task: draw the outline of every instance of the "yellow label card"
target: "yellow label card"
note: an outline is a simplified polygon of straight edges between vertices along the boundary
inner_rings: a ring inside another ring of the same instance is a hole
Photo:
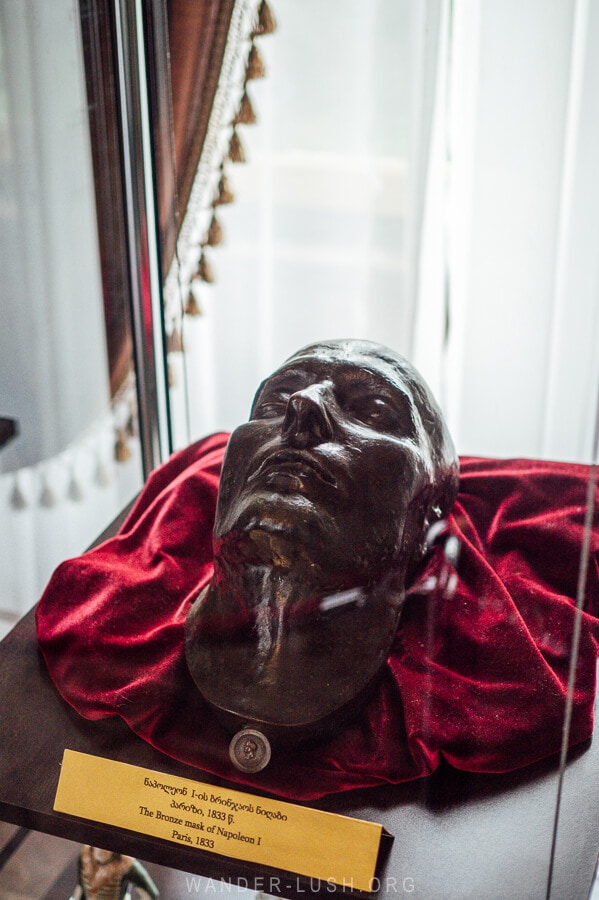
[[[369,892],[372,888],[382,829],[381,825],[211,785],[65,749],[54,807],[56,811],[149,835],[232,858],[253,862],[344,887]]]

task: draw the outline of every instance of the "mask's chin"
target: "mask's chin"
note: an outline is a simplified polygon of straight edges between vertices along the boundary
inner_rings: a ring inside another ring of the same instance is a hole
[[[343,548],[344,542],[336,516],[322,503],[316,503],[308,496],[263,491],[240,495],[225,511],[218,508],[214,532],[216,544],[214,557],[227,552],[231,546],[236,554],[239,542],[250,541],[247,549],[251,550],[252,535],[262,533],[282,542],[287,541],[289,545],[289,555],[302,556],[310,555],[316,562],[323,548],[327,548],[327,557],[333,561],[336,548]]]

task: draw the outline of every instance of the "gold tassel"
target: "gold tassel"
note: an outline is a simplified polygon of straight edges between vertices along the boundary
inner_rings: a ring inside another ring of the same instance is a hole
[[[126,434],[131,437],[135,437],[138,436],[139,430],[138,426],[139,426],[137,414],[137,410],[136,405],[130,412],[126,425]]]
[[[214,202],[214,205],[223,205],[231,203],[234,201],[234,196],[229,186],[228,180],[223,172],[222,172],[217,191],[217,196]]]
[[[111,481],[111,475],[109,467],[101,457],[98,457],[94,480],[97,485],[101,487],[105,487],[109,485]]]
[[[207,234],[206,244],[209,246],[216,246],[223,242],[223,230],[215,215],[213,215]]]
[[[178,352],[183,352],[183,344],[181,330],[175,327],[172,332],[167,335],[167,353]]]
[[[229,159],[235,163],[244,163],[246,160],[246,155],[242,144],[236,129],[234,127],[229,144]]]
[[[249,97],[246,90],[244,91],[238,111],[233,120],[233,125],[244,124],[254,124],[256,121],[256,116]]]
[[[204,252],[200,258],[197,270],[194,277],[206,283],[214,283],[214,274],[205,254]]]
[[[261,56],[255,44],[252,44],[248,58],[246,67],[245,78],[246,82],[250,80],[259,79],[265,77],[266,73],[265,67]]]
[[[67,492],[68,497],[75,502],[81,502],[84,498],[84,491],[73,470]]]
[[[13,510],[24,510],[28,505],[27,500],[19,483],[18,477],[15,477],[14,486],[10,496],[10,505]]]
[[[262,0],[259,10],[257,24],[252,33],[252,37],[256,37],[275,32],[277,27],[276,20],[266,0]]]
[[[42,490],[39,501],[40,506],[50,508],[56,505],[58,501],[56,495],[44,477]]]
[[[190,289],[187,302],[184,311],[186,315],[191,316],[200,316],[202,313],[194,292],[192,288]]]
[[[126,462],[131,458],[132,454],[127,442],[125,433],[122,429],[117,432],[117,439],[115,443],[114,454],[115,452],[115,458],[117,462],[122,463]]]

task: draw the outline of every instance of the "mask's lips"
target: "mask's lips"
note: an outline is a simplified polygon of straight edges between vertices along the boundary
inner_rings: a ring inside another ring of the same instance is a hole
[[[280,450],[271,454],[260,464],[258,468],[248,479],[248,484],[263,477],[273,478],[280,474],[292,480],[294,476],[300,479],[304,476],[311,476],[315,474],[321,481],[333,487],[337,487],[337,479],[326,465],[314,453],[304,450]]]

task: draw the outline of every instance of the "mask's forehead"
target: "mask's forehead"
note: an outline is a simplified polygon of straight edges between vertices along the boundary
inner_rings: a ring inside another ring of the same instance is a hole
[[[385,356],[373,349],[367,344],[346,342],[338,346],[333,344],[318,344],[307,347],[292,356],[261,385],[259,391],[273,381],[277,381],[289,374],[305,372],[316,379],[327,378],[333,381],[344,375],[366,385],[373,375],[375,380],[413,399],[414,389],[418,387],[418,380],[410,366],[398,357]],[[364,378],[359,378],[363,372]]]

